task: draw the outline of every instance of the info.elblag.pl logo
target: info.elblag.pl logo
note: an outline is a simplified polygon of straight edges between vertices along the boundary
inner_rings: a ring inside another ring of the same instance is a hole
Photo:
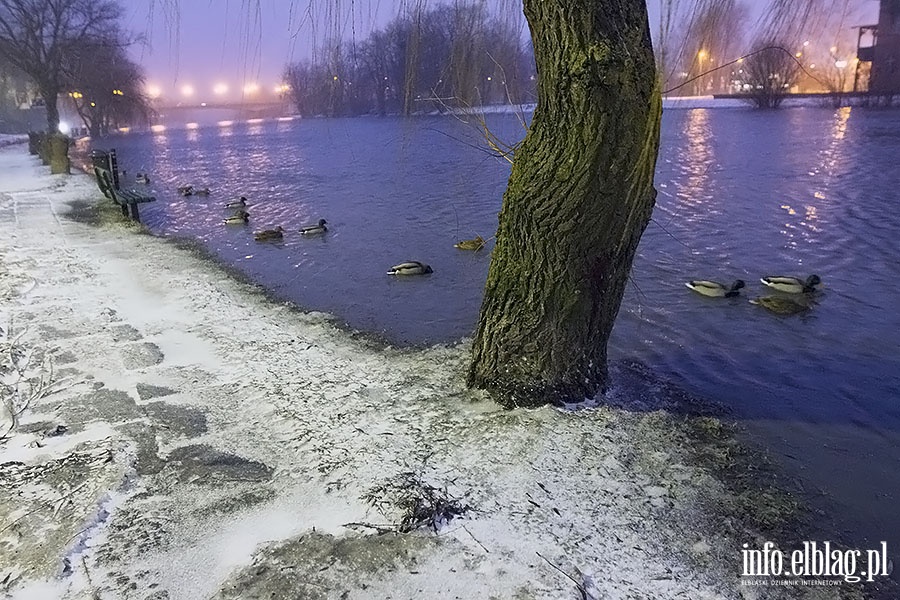
[[[743,585],[839,585],[843,582],[852,583],[863,581],[872,582],[877,577],[887,577],[891,572],[893,565],[887,554],[887,543],[882,541],[879,548],[866,550],[852,549],[843,550],[832,546],[829,541],[820,544],[814,541],[804,541],[801,548],[788,552],[778,549],[773,542],[766,542],[761,549],[751,549],[747,543],[742,545],[742,577],[767,578],[742,580]]]

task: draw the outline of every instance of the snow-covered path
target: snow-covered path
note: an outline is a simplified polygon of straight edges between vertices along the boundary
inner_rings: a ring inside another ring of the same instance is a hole
[[[49,176],[21,145],[0,149],[0,311],[6,383],[21,392],[0,416],[0,436],[19,412],[16,425],[0,446],[0,590],[16,598],[116,598],[145,600],[219,598],[579,598],[578,584],[594,598],[744,598],[758,593],[739,587],[740,543],[723,535],[706,508],[727,492],[709,472],[688,460],[691,441],[670,414],[611,409],[506,411],[463,386],[466,347],[408,351],[385,348],[333,327],[325,315],[304,313],[276,303],[193,252],[148,235],[123,221],[90,225],[64,217],[74,207],[84,216],[101,196],[87,176]],[[468,511],[433,531],[427,527],[403,534],[378,532],[401,521],[406,504],[416,493],[437,495]]]

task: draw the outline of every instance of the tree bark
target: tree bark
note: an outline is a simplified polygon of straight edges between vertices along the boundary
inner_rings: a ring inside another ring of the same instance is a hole
[[[661,104],[644,0],[524,0],[525,13],[531,28],[538,73],[538,103],[529,132],[517,151],[499,219],[499,227],[474,344],[468,385],[488,390],[499,403],[511,407],[580,401],[604,389],[607,383],[607,343],[622,297],[638,243],[650,218],[656,194],[652,184],[658,147]]]
[[[51,174],[70,174],[70,161],[68,156],[68,152],[70,141],[67,136],[57,131],[55,134],[50,135],[50,159]]]
[[[44,101],[48,126],[48,134],[53,135],[59,132],[60,117],[58,107],[58,99],[59,87],[45,83],[40,86],[41,90],[41,95]]]

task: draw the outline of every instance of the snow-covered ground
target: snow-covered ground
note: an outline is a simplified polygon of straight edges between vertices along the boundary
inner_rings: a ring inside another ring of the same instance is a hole
[[[786,590],[740,587],[741,542],[758,539],[744,529],[736,507],[746,507],[755,490],[736,491],[721,481],[709,464],[730,460],[731,446],[717,421],[650,409],[629,411],[608,407],[506,411],[463,385],[467,346],[412,351],[387,348],[332,326],[327,317],[276,303],[189,249],[152,237],[108,208],[87,175],[51,176],[19,145],[0,150],[0,367],[4,382],[0,426],[0,592],[16,599],[387,598],[690,599],[782,597]],[[428,514],[417,503],[438,503],[438,523],[403,533],[392,531],[406,516]],[[837,597],[833,588],[790,591],[804,597]],[[644,400],[665,390],[649,382]],[[690,432],[711,432],[702,442]]]

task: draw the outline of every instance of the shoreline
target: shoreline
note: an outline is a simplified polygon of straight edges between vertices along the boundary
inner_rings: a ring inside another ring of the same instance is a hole
[[[740,542],[762,534],[747,524],[757,516],[715,511],[739,500],[714,469],[717,460],[727,461],[733,437],[717,420],[650,408],[642,411],[600,406],[571,411],[552,408],[507,411],[463,385],[465,345],[407,349],[377,347],[334,325],[328,317],[272,301],[254,284],[236,280],[219,264],[158,237],[134,234],[136,227],[68,220],[63,211],[102,202],[91,177],[45,175],[37,160],[15,147],[0,150],[0,218],[13,235],[0,242],[0,341],[20,352],[20,389],[32,397],[0,451],[0,553],[12,561],[0,563],[0,588],[14,598],[76,598],[95,592],[117,598],[235,598],[272,593],[318,597],[503,597],[560,598],[595,586],[603,598],[740,598]],[[439,496],[461,514],[432,530],[376,534],[403,520],[411,494]],[[839,597],[835,589],[811,589],[815,598]],[[646,393],[660,395],[650,380]],[[677,400],[677,389],[661,398]]]

